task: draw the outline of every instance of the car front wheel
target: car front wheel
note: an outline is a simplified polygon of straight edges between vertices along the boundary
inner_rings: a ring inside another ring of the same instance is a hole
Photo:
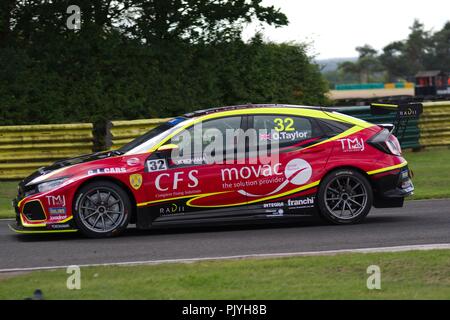
[[[318,204],[320,215],[329,222],[336,224],[351,224],[360,222],[367,216],[372,206],[373,198],[371,186],[367,178],[355,170],[349,169],[342,169],[331,172],[323,179],[319,188],[318,199]]]
[[[130,200],[126,192],[120,186],[108,181],[96,181],[83,186],[77,193],[75,198],[74,213],[74,219],[79,229],[87,236],[95,238],[103,238],[120,235],[125,230],[130,220],[131,208]]]

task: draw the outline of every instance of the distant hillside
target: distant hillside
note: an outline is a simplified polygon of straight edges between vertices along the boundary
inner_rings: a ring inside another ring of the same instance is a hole
[[[329,72],[337,70],[338,66],[338,64],[346,61],[350,61],[352,62],[357,61],[358,57],[351,57],[349,58],[338,58],[322,59],[315,61],[323,68],[321,69],[322,73],[324,73]]]

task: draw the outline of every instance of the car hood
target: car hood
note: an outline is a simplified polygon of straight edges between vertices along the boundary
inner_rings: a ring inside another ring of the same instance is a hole
[[[63,168],[79,164],[85,163],[117,156],[121,155],[121,153],[117,151],[107,151],[105,152],[99,152],[80,156],[72,158],[65,159],[57,161],[50,165],[45,167],[40,168],[27,177],[19,183],[19,187],[24,187],[31,182],[38,178],[49,174],[57,170],[63,169]],[[47,179],[43,179],[43,181]]]

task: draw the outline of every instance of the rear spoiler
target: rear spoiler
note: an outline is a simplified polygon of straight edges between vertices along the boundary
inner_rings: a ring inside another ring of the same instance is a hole
[[[383,115],[388,114],[392,112],[396,112],[396,118],[403,119],[418,119],[423,112],[423,107],[422,103],[395,104],[390,104],[372,103],[371,106],[371,113],[374,115]]]
[[[394,127],[390,127],[387,125],[379,125],[389,130],[401,141],[404,139],[406,130],[409,120],[414,120],[418,119],[423,112],[423,103],[394,104],[372,103],[371,106],[371,115],[386,115],[395,112],[395,116],[392,125]]]

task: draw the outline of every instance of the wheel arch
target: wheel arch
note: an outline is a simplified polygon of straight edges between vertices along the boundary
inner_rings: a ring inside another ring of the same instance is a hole
[[[113,177],[107,176],[95,176],[88,179],[87,179],[80,184],[75,191],[74,195],[76,195],[81,188],[90,183],[100,181],[107,181],[111,182],[115,184],[124,190],[127,194],[130,200],[132,209],[130,223],[134,223],[136,222],[137,212],[137,203],[133,193],[132,192],[128,186],[120,180]]]
[[[368,175],[366,171],[362,170],[362,169],[355,166],[349,165],[345,165],[343,166],[337,166],[329,169],[323,176],[320,183],[321,184],[325,177],[329,175],[333,172],[339,170],[346,169],[350,169],[356,171],[361,174],[366,178],[370,185],[372,189],[372,192],[375,193],[374,186],[373,182],[370,176],[371,175]]]

